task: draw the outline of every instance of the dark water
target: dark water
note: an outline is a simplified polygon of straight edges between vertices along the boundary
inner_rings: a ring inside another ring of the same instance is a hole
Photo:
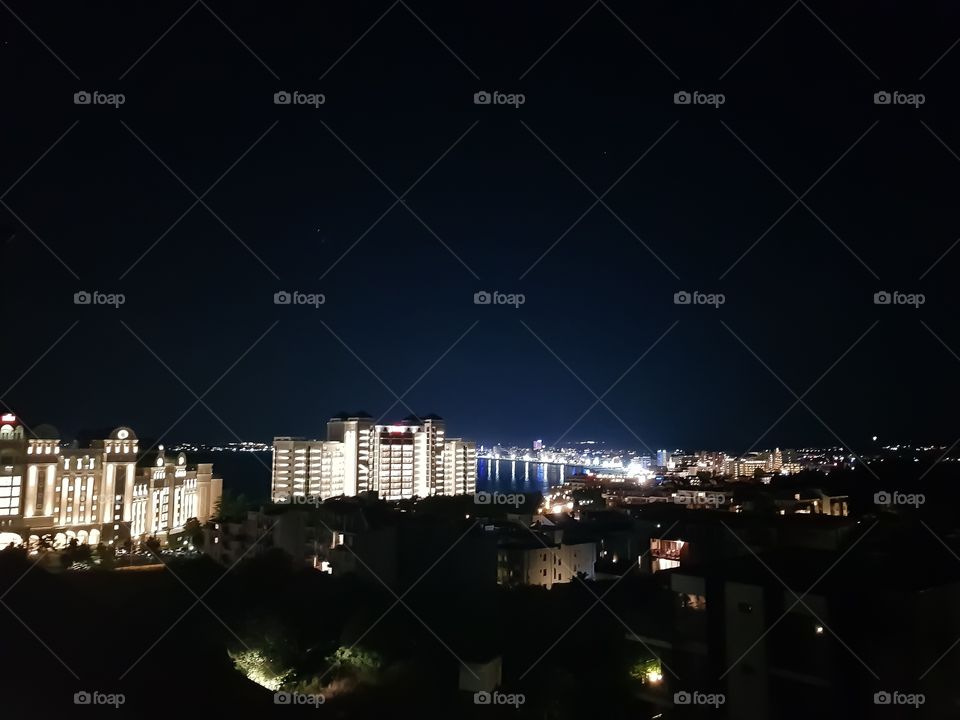
[[[571,465],[563,466],[520,461],[478,459],[477,491],[520,492],[545,491],[560,484],[564,478],[584,472],[584,468]],[[190,463],[201,462],[213,462],[215,475],[223,478],[225,489],[236,495],[243,494],[249,501],[267,501],[270,495],[272,454],[268,452],[258,453],[236,452],[222,452],[199,456],[193,453],[189,459]]]

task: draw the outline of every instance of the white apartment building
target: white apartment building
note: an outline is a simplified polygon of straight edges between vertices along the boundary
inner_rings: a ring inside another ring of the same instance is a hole
[[[272,495],[274,502],[290,502],[292,498],[302,496],[320,497],[353,496],[365,491],[376,491],[385,501],[437,495],[471,494],[476,488],[476,444],[457,438],[448,441],[445,437],[445,422],[434,414],[421,418],[412,415],[393,425],[377,425],[370,417],[341,415],[328,421],[326,441],[277,436],[274,441]]]

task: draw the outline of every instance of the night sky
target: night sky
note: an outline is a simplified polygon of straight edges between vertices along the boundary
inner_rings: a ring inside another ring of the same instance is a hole
[[[565,440],[599,439],[617,446],[711,448],[743,453],[801,397],[758,447],[846,444],[867,453],[874,434],[883,442],[952,443],[960,433],[955,406],[960,347],[955,279],[959,267],[960,140],[958,90],[960,13],[951,2],[737,3],[298,2],[40,3],[8,0],[0,10],[2,295],[0,402],[32,424],[52,423],[68,438],[85,428],[130,424],[139,434],[174,441],[268,440],[275,435],[322,436],[327,418],[339,411],[364,409],[375,417],[435,412],[448,419],[448,432],[490,443],[554,442],[601,397]],[[125,295],[122,308],[74,305],[74,293],[85,290]],[[924,293],[922,308],[874,305],[874,292]],[[274,292],[324,293],[321,308],[274,305]],[[725,294],[723,307],[674,305],[680,290]],[[474,305],[474,292],[524,293],[523,307]],[[522,107],[474,105],[474,92],[524,93]],[[120,108],[73,104],[74,92],[124,93]],[[320,108],[273,104],[274,92],[324,93]],[[724,93],[722,107],[676,105],[675,92]],[[873,104],[877,91],[924,94],[922,107]]]

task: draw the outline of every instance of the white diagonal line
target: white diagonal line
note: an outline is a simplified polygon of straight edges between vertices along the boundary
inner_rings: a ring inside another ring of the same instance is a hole
[[[200,0],[195,0],[142,54],[120,75],[119,80],[123,80],[143,59],[146,55],[150,53],[154,48],[168,33],[172,31],[175,26],[189,13],[199,4]]]
[[[216,14],[204,0],[198,0],[203,7],[244,47],[275,79],[280,80],[279,76],[268,66],[260,56],[249,47],[226,22],[224,22],[220,16]]]
[[[834,430],[794,391],[752,348],[721,319],[721,324],[792,396],[839,442],[847,450],[860,462],[860,466],[869,472],[875,479],[879,480],[879,476]]]
[[[523,80],[543,59],[543,58],[553,50],[555,46],[581,22],[585,16],[591,12],[600,2],[600,0],[595,0],[595,2],[588,7],[548,48],[520,75],[519,80]]]
[[[960,442],[960,437],[946,449],[944,453],[921,474],[917,480],[918,483],[924,479],[929,473],[947,457]],[[960,362],[960,357],[926,322],[921,320],[923,326],[947,351],[952,356]]]
[[[416,14],[404,0],[399,0],[400,4],[446,49],[475,79],[480,80],[479,76],[467,64],[459,55],[452,50],[446,42],[425,22]]]
[[[928,268],[919,278],[919,280],[923,280],[956,246],[960,241],[960,237],[958,237]]]
[[[835,39],[877,80],[881,79],[866,63],[863,59],[852,50],[848,44],[841,39],[834,30],[822,20],[804,0],[799,0],[800,4],[825,28],[826,28]]]
[[[926,71],[923,72],[918,79],[922,81],[943,59],[948,54],[960,43],[960,38],[958,38],[928,67]]]
[[[74,129],[79,122],[77,119],[20,175],[0,196],[0,200],[4,199],[23,179],[29,173],[62,141],[64,137]]]
[[[593,609],[604,598],[629,574],[629,569],[610,585],[594,603],[571,624],[567,628],[537,659],[534,663],[527,668],[517,679],[521,680],[532,671],[534,667],[560,643],[564,637],[576,627]],[[674,521],[659,537],[661,539],[677,525],[678,521]],[[638,558],[638,565],[650,550],[649,546]],[[647,648],[659,661],[659,656],[651,650]],[[638,638],[640,637],[631,631],[632,635]]]
[[[584,417],[592,411],[602,400],[610,392],[664,339],[679,323],[679,321],[674,321],[621,375],[612,385],[595,400],[587,410],[582,413],[572,425],[556,440],[550,446],[556,446],[582,421]]]
[[[436,165],[446,157],[446,156],[478,123],[478,121],[472,124],[465,132],[414,181],[405,191],[348,247],[318,279],[323,280],[354,248],[360,242],[397,206]]]
[[[920,122],[923,126],[956,160],[960,161],[960,156],[924,121],[920,119]]]
[[[172,225],[152,244],[148,247],[119,278],[124,279],[160,241],[198,204],[202,205],[275,279],[280,279],[278,275],[251,249],[220,217],[204,200],[207,194],[211,192],[235,166],[249,154],[280,121],[275,121],[226,169],[202,195],[198,195],[150,146],[125,123],[121,121],[122,126],[195,198],[194,203],[176,219]]]
[[[752,51],[757,44],[778,25],[781,21],[801,0],[796,0],[753,42],[719,77],[718,80],[723,80],[741,61],[748,54]]]
[[[600,404],[650,453],[655,454],[643,439],[639,437],[633,429],[623,421],[607,403],[583,381],[577,373],[573,371],[565,361],[538,335],[522,319],[520,322],[535,339],[577,380],[596,400]]]
[[[470,531],[477,527],[478,523],[474,522],[469,528],[428,567],[426,571],[422,574],[398,597],[394,594],[395,600],[392,605],[373,622],[353,643],[348,649],[356,647],[398,604],[402,604],[402,599],[436,567]],[[317,678],[318,684],[333,668],[329,668]],[[321,519],[317,519],[333,536],[334,531]],[[362,563],[363,562],[350,546],[346,546],[350,553]],[[372,570],[364,564],[366,570],[376,577]],[[412,610],[404,604],[405,608],[413,614]],[[477,677],[470,668],[465,665],[469,671]],[[382,583],[379,577],[377,578]]]
[[[277,521],[248,547],[219,578],[212,583],[176,621],[152,644],[148,647],[146,651],[131,665],[127,669],[118,679],[123,680],[153,649],[160,642],[169,634],[180,621],[216,587],[260,542],[264,538],[271,533],[279,521]]]
[[[380,417],[377,423],[383,420],[403,398],[407,396],[436,366],[475,328],[479,321],[475,321],[431,364],[402,394],[399,400],[394,402]]]
[[[649,647],[645,641],[615,612],[603,600],[603,596],[598,595],[593,589],[558,557],[561,568],[566,570],[571,577],[581,584],[595,599],[595,604],[599,604],[630,633],[632,637],[642,644],[645,649],[655,657],[657,657],[663,668],[667,669],[674,677],[680,678],[653,649]],[[524,524],[523,526],[544,548],[549,550],[550,548],[534,530]]]
[[[859,536],[814,582],[800,597],[802,598],[809,594],[843,559],[879,522],[876,521]],[[793,609],[799,602],[799,600],[792,605],[755,640],[747,649],[718,679],[721,680],[729,674],[737,664],[752,651],[754,647],[762,641],[775,627],[781,621],[788,616]]]
[[[396,599],[396,604],[400,604],[412,614],[435,639],[439,641],[461,665],[477,679],[480,679],[467,664],[455,653],[443,639],[438,636],[434,630],[429,627],[402,599],[406,594],[400,596],[376,573],[367,565],[363,559],[348,546],[345,546],[370,575],[386,588],[389,593]],[[467,534],[478,525],[475,521],[451,546],[413,585],[417,583],[454,548]],[[413,587],[412,585],[407,592]]]
[[[436,239],[440,242],[443,247],[476,279],[480,279],[470,266],[455,252],[440,237],[406,202],[404,198],[407,193],[399,195],[326,123],[321,121],[324,127],[395,199],[394,205],[400,204]],[[430,168],[418,178],[414,185],[419,182],[444,157],[480,122],[476,120]],[[359,239],[345,251],[350,251],[359,241]],[[372,226],[364,233],[364,237],[374,227]],[[383,215],[373,224],[375,225],[382,219]],[[343,255],[334,264],[339,263]],[[392,209],[392,205],[387,212]],[[330,271],[331,267],[324,276]]]
[[[218,378],[202,395],[198,395],[150,346],[125,323],[121,321],[122,325],[172,376],[195,398],[195,402],[178,418],[172,426],[165,431],[164,435],[179,423],[197,404],[201,404],[237,441],[241,440],[240,436],[202,399],[217,386],[223,379],[240,362],[275,328],[280,321],[276,321],[253,342]],[[252,453],[256,460],[269,470],[270,469],[257,454]],[[163,440],[161,436],[150,449]]]
[[[0,4],[48,51],[75,79],[80,80],[80,77],[54,52],[50,46],[25,22],[2,0],[0,0]]]
[[[583,219],[597,204],[601,205],[675,278],[679,280],[679,276],[624,222],[604,200],[605,196],[648,154],[649,154],[678,123],[677,120],[661,134],[644,152],[602,195],[598,195],[541,137],[534,132],[527,123],[521,120],[522,126],[596,199],[592,205],[520,276],[521,280]]]
[[[740,255],[728,269],[718,279],[723,280],[758,243],[798,204],[802,205],[842,245],[873,277],[879,280],[879,277],[852,248],[837,235],[830,226],[817,215],[804,199],[866,136],[879,122],[875,121],[809,186],[805,192],[799,195],[738,135],[721,119],[721,124],[795,199],[794,203],[784,211],[764,233]]]
[[[0,400],[6,397],[24,378],[28,374],[61,342],[66,335],[70,333],[79,322],[79,320],[73,322],[25,371],[0,395]]]
[[[400,3],[400,0],[395,0],[367,29],[347,48],[319,78],[321,82],[344,58],[348,54],[362,41],[364,37],[372,31],[384,18],[388,14]]]
[[[951,644],[944,653],[943,653],[920,675],[919,680],[923,680],[954,648],[960,642],[960,637]],[[925,521],[921,520],[921,523],[927,530],[956,560],[960,561],[960,557]]]
[[[63,666],[75,679],[79,680],[80,678],[60,656],[50,648],[48,644],[25,622],[15,613],[5,601],[0,600],[0,603],[52,656],[60,662]]]
[[[648,53],[654,57],[677,81],[681,79],[666,62],[658,55],[652,49],[620,16],[616,14],[612,8],[603,0],[599,0],[600,4],[646,49]]]
[[[824,620],[805,603],[803,599],[809,591],[802,596],[798,596],[795,592],[750,546],[725,523],[721,523],[748,551],[797,601],[789,608],[788,613],[798,604],[802,605],[821,625],[829,631],[832,636],[844,646],[853,657],[859,661],[878,681],[879,677],[871,668],[837,633],[830,628]]]
[[[66,262],[20,217],[12,209],[4,200],[0,199],[0,203],[29,233],[57,260],[75,279],[79,280],[80,278]]]
[[[165,569],[171,573],[190,593],[196,600],[202,606],[242,645],[250,652],[251,649],[226,623],[195,591],[176,573],[173,570],[169,563],[165,563]]]
[[[751,450],[773,430],[783,419],[788,414],[795,408],[797,404],[813,390],[855,347],[875,328],[879,321],[874,321],[847,350],[828,367],[799,397],[769,427],[748,447],[747,452]]]
[[[321,320],[320,322],[335,339],[392,395],[393,395],[397,402],[405,407],[409,411],[411,415],[416,415],[415,411],[410,408],[402,399],[353,349],[332,330],[329,325]]]

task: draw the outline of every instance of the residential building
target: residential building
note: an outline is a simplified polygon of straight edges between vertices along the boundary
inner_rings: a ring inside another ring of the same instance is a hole
[[[461,438],[446,439],[445,421],[436,415],[409,416],[395,425],[376,424],[368,415],[343,413],[327,423],[327,440],[286,437],[275,437],[272,476],[272,497],[274,502],[284,503],[301,496],[325,498],[341,496],[351,497],[374,491],[383,500],[397,500],[438,495],[472,494],[476,486],[476,444]]]

